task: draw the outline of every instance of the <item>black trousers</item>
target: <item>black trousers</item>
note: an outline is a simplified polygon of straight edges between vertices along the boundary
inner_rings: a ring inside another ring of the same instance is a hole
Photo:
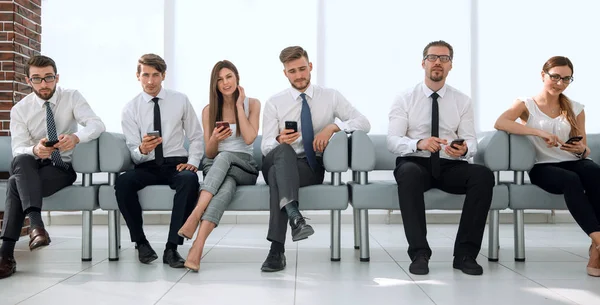
[[[137,165],[135,169],[126,172],[118,177],[116,181],[115,188],[116,197],[119,208],[126,222],[129,229],[132,242],[140,242],[146,239],[143,229],[143,222],[142,211],[137,192],[147,186],[154,185],[168,185],[177,192],[174,197],[168,238],[168,242],[181,245],[183,242],[183,238],[179,237],[177,233],[195,207],[199,193],[199,185],[197,173],[187,170],[179,172],[176,168],[178,164],[187,162],[187,157],[176,157],[174,158],[165,158],[165,162],[159,166],[153,161],[147,162]]]
[[[557,194],[564,194],[565,201],[570,212],[573,217],[586,234],[600,231],[600,166],[591,160],[582,160],[554,163],[535,164],[529,173],[531,182],[550,193]]]
[[[314,170],[309,166],[306,158],[299,158],[291,146],[287,144],[280,144],[263,158],[262,171],[266,182],[269,186],[270,192],[270,214],[268,235],[266,240],[285,243],[288,217],[286,211],[282,208],[291,202],[298,201],[298,196],[299,188],[305,186],[318,184],[322,184],[324,177],[324,171],[323,162],[321,157],[317,157],[318,168]]]
[[[493,173],[487,168],[483,166],[469,163],[465,161],[440,159],[440,179],[433,179],[431,172],[430,158],[412,157],[398,157],[396,161],[396,167],[394,171],[394,176],[398,184],[398,190],[400,201],[400,207],[406,236],[409,244],[408,253],[410,258],[414,260],[417,254],[423,254],[430,257],[432,252],[426,239],[427,233],[425,213],[424,192],[432,188],[437,188],[452,194],[466,194],[454,247],[454,256],[461,256],[468,255],[475,258],[480,250],[488,212],[490,207],[493,193],[494,179]]]
[[[8,178],[7,193],[4,220],[2,231],[2,238],[9,238],[14,240],[18,240],[25,217],[29,209],[33,208],[41,210],[42,206],[42,198],[52,195],[61,189],[72,184],[76,179],[76,174],[71,166],[66,170],[53,166],[49,159],[37,160],[32,156],[28,155],[19,155],[12,159],[9,180]]]

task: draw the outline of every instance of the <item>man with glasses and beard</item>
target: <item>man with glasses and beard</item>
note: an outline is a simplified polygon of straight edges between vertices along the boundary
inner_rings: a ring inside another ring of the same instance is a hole
[[[1,237],[3,241],[0,247],[0,278],[10,277],[16,270],[16,262],[14,258],[14,246],[19,237],[26,214],[30,220],[30,238],[29,247],[31,251],[50,245],[50,238],[41,218],[42,198],[49,196],[70,185],[77,179],[71,164],[73,150],[78,143],[85,143],[97,138],[105,130],[105,126],[99,117],[93,111],[83,96],[76,90],[64,89],[57,86],[59,79],[55,62],[49,57],[39,55],[31,58],[25,66],[26,80],[34,92],[25,97],[12,108],[10,126],[13,158],[8,181],[4,220]],[[78,124],[85,127],[78,131]]]
[[[267,240],[271,241],[270,251],[260,270],[267,272],[284,270],[286,263],[284,248],[288,220],[292,231],[293,242],[305,239],[314,233],[313,228],[307,224],[298,209],[298,192],[300,187],[323,183],[324,171],[322,154],[334,132],[342,130],[347,131],[362,130],[366,132],[370,131],[370,124],[366,117],[357,111],[338,91],[310,84],[312,65],[305,50],[299,46],[290,46],[281,51],[280,60],[284,66],[284,74],[289,80],[291,87],[273,96],[266,102],[263,118],[263,137],[261,147],[263,155],[263,163],[262,168],[263,176],[270,188],[270,219]],[[336,117],[342,122],[333,123]]]
[[[408,254],[412,261],[409,268],[410,273],[421,275],[429,273],[428,261],[432,253],[426,238],[427,233],[425,213],[424,192],[433,187],[454,194],[466,194],[457,235],[455,242],[453,267],[471,275],[482,275],[483,269],[475,260],[480,250],[487,214],[491,204],[494,181],[493,173],[486,167],[469,163],[465,161],[476,153],[477,145],[474,122],[474,115],[471,99],[466,95],[445,83],[449,72],[452,68],[453,47],[445,41],[435,41],[428,44],[423,51],[422,67],[425,71],[425,80],[414,87],[406,91],[397,97],[390,111],[387,144],[389,151],[398,155],[394,176],[398,185],[399,203],[408,245]]]

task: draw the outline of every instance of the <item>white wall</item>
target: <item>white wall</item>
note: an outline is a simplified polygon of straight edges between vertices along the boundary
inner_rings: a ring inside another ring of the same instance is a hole
[[[596,77],[595,52],[597,29],[595,14],[600,8],[600,2],[591,0],[566,2],[557,0],[503,1],[458,0],[404,1],[374,0],[367,1],[317,0],[304,1],[278,0],[249,1],[141,0],[117,1],[43,0],[42,29],[42,52],[57,60],[62,86],[79,89],[112,131],[120,131],[120,113],[123,105],[142,89],[135,77],[136,62],[140,55],[151,52],[163,55],[167,60],[168,68],[166,86],[187,93],[199,113],[208,102],[209,78],[212,67],[217,60],[228,59],[238,66],[247,94],[264,102],[272,95],[289,86],[278,58],[281,49],[290,45],[301,45],[307,49],[314,65],[313,82],[338,89],[372,121],[372,133],[386,133],[387,115],[394,96],[401,90],[412,86],[424,78],[421,65],[422,48],[432,40],[444,39],[454,46],[455,56],[448,83],[469,94],[476,93],[475,108],[479,130],[492,130],[495,119],[519,96],[536,94],[541,88],[539,73],[544,62],[552,55],[567,55],[575,64],[575,80],[565,94],[586,105],[588,132],[600,132],[600,121],[592,120],[600,108],[592,96]]]
[[[163,0],[123,1],[113,0],[93,1],[71,0],[42,0],[42,54],[52,57],[56,62],[61,86],[79,90],[88,101],[96,113],[101,117],[109,131],[121,132],[121,108],[142,89],[136,78],[137,58],[146,53],[163,54]]]

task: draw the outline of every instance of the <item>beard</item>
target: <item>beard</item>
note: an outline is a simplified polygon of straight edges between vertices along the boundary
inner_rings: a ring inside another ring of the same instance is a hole
[[[49,91],[51,92],[46,93],[42,93],[38,90],[33,90],[36,95],[41,99],[43,100],[47,100],[51,99],[56,91],[56,86]],[[48,89],[43,89],[46,90]]]
[[[444,78],[443,71],[431,71],[429,75],[429,79],[435,82],[439,82],[443,80]],[[434,72],[439,72],[439,74],[437,73]]]
[[[306,81],[306,84],[302,86],[297,85],[296,82],[291,82],[290,80],[290,84],[291,84],[293,88],[297,89],[298,91],[302,91],[306,89],[310,84],[311,77],[309,73],[308,79],[301,79],[303,82]]]

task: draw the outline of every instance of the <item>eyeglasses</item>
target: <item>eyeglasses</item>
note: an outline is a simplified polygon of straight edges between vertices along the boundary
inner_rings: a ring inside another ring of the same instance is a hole
[[[424,57],[424,61],[426,59],[431,62],[434,62],[439,58],[441,62],[445,63],[450,61],[452,58],[448,55],[441,55],[429,54]]]
[[[47,83],[51,83],[55,81],[56,77],[56,75],[48,75],[50,76],[40,77],[34,77],[30,78],[30,81],[35,84],[39,84],[43,82],[41,81],[45,81]]]
[[[553,82],[558,83],[560,79],[565,84],[569,84],[574,81],[574,78],[572,76],[568,76],[562,77],[558,74],[551,74],[547,72],[545,72],[550,78]]]

